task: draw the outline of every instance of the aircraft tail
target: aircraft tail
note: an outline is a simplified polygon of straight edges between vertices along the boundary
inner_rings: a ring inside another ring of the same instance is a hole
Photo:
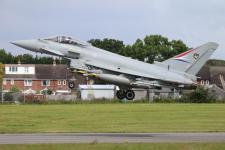
[[[202,67],[208,60],[210,57],[218,47],[219,46],[217,43],[211,42],[209,42],[205,44],[193,49],[189,50],[178,55],[174,57],[164,61],[160,64],[166,65],[168,68],[182,72],[186,72],[187,74],[196,75]]]

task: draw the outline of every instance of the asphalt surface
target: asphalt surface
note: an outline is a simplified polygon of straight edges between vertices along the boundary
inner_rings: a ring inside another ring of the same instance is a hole
[[[225,142],[225,133],[39,133],[37,134],[0,134],[0,144],[23,144],[46,143],[206,143],[211,142],[209,143],[218,142]]]

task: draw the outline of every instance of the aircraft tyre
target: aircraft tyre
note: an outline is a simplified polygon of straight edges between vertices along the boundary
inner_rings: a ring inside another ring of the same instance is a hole
[[[117,98],[120,99],[124,99],[126,96],[126,92],[123,90],[118,90],[116,93]]]
[[[135,94],[133,90],[127,90],[126,93],[126,99],[129,100],[133,100],[135,98]]]
[[[75,88],[75,83],[72,81],[71,80],[68,84],[68,87],[71,89]]]

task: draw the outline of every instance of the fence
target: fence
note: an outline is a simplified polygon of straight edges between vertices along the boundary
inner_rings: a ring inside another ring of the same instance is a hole
[[[46,100],[53,101],[57,101],[61,100],[66,101],[73,101],[77,100],[77,95],[46,95]]]
[[[36,94],[25,94],[18,92],[2,92],[1,95],[1,99],[2,103],[13,103],[17,102],[30,103],[43,101],[47,98],[44,98],[47,96],[43,95],[39,94],[40,95]]]
[[[88,99],[83,98],[86,97],[90,98],[88,100],[91,100],[96,99],[95,95],[94,94],[94,89],[88,89],[89,92],[85,92],[89,95],[84,95],[82,96],[81,92],[73,93],[73,95],[53,95],[33,94],[25,94],[18,92],[19,93],[11,92],[2,92],[1,95],[1,99],[2,103],[13,103],[17,102],[26,103],[33,103],[47,101],[71,101],[82,100],[86,100]],[[135,99],[133,100],[147,99],[151,102],[152,101],[157,98],[157,99],[166,98],[178,98],[181,96],[180,95],[177,91],[159,90],[155,90],[137,89],[133,89],[135,93]],[[106,99],[116,99],[116,91],[115,89],[110,92],[113,93],[113,97],[111,93],[110,96],[111,97],[97,97],[98,100],[99,99],[103,98]]]

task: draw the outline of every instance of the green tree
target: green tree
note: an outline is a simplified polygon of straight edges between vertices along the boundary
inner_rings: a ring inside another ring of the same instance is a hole
[[[91,43],[94,46],[100,48],[114,53],[121,54],[125,47],[126,46],[122,43],[124,42],[119,40],[113,39],[108,39],[106,38],[102,40],[98,39],[92,39],[87,42]]]
[[[146,36],[144,39],[144,48],[146,52],[146,56],[145,60],[147,60],[147,62],[152,63],[155,61],[163,61],[172,57],[183,52],[188,50],[188,48],[183,42],[179,40],[175,40],[169,41],[168,38],[164,37],[160,35],[149,35],[151,36]]]
[[[5,51],[4,49],[0,49],[0,63],[5,64],[9,64],[18,63],[19,61],[23,64],[52,64],[53,62],[53,58],[51,57],[45,56],[41,57],[36,55],[35,58],[33,55],[29,54],[18,55],[14,56],[10,53]],[[56,60],[57,64],[69,64],[70,60],[69,60],[65,58],[58,59],[58,57]]]
[[[53,58],[51,57],[39,57],[37,61],[39,65],[40,64],[53,64]]]
[[[22,54],[24,55],[19,55],[14,57],[15,63],[18,63],[19,61],[24,64],[33,64],[34,63],[34,59],[32,55],[28,54]]]
[[[11,53],[7,53],[4,49],[0,49],[0,63],[6,64],[7,63],[14,63],[14,57]]]
[[[196,90],[191,93],[190,92],[189,98],[190,102],[195,103],[206,103],[215,102],[215,97],[209,93],[207,89],[205,89],[202,87],[198,87]]]
[[[172,57],[178,54],[188,50],[188,47],[180,40],[175,40],[169,41],[168,38],[164,37],[160,35],[147,35],[143,40],[139,39],[137,39],[135,43],[132,45],[124,45],[122,41],[113,39],[102,39],[104,40],[97,39],[93,39],[89,41],[93,46],[115,53],[119,54],[136,59],[150,63],[152,63],[155,61],[162,61]]]
[[[19,92],[19,88],[18,87],[14,85],[15,86],[11,87],[10,91],[11,93],[15,93]]]
[[[41,94],[46,95],[50,95],[54,92],[50,89],[46,89],[42,91]]]
[[[6,92],[8,93],[5,93],[3,97],[4,101],[13,101],[13,96],[11,92]]]
[[[135,40],[137,41],[132,45],[130,52],[127,52],[128,56],[133,58],[136,59],[143,61],[145,61],[146,55],[146,48],[143,41],[139,39]]]
[[[183,52],[189,50],[187,49],[191,49],[187,47],[186,44],[182,43],[184,42],[180,40],[173,40],[170,42],[172,47],[172,51],[171,54],[168,56],[169,57],[165,59],[167,59],[173,56],[177,55]]]

